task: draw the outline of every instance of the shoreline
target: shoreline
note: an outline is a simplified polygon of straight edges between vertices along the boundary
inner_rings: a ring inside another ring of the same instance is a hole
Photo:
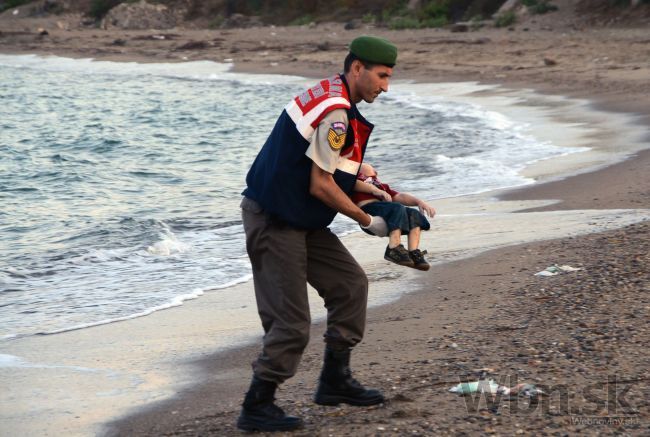
[[[539,135],[535,131],[529,132],[526,128],[522,131],[539,139],[544,143],[552,142],[555,146],[579,149],[581,144],[587,144],[588,137],[583,128],[574,128],[560,113],[568,113],[568,108],[575,108],[573,124],[591,125],[596,123],[590,119],[600,119],[601,114],[590,110],[585,102],[568,100],[560,96],[544,96],[529,92],[494,86],[478,86],[471,82],[426,84],[399,83],[401,93],[425,93],[463,104],[476,105],[490,114],[506,115],[509,121],[514,121],[518,131],[527,124],[538,125]],[[563,177],[577,172],[589,171],[594,164],[585,157],[592,151],[574,151],[562,155],[543,158],[528,163],[523,174],[530,180]],[[147,309],[140,315],[129,315],[113,320],[108,320],[52,331],[37,333],[50,335],[114,323],[148,315],[178,305],[166,302],[153,309]],[[482,197],[486,195],[524,188],[530,185],[522,184],[454,195],[444,198],[430,198],[436,201],[469,197]],[[635,133],[636,126],[629,125],[627,120],[614,113],[612,125],[626,125],[631,132],[628,136],[633,139],[630,143],[636,144],[639,135]],[[91,62],[81,62],[83,70],[96,71],[105,68],[112,72],[118,70],[120,63],[112,62],[106,67],[106,61],[95,60],[103,66],[87,67]],[[64,63],[71,62],[72,58],[51,58],[55,69]],[[562,137],[546,137],[544,131],[552,128],[562,132]],[[217,64],[216,69],[217,73],[231,73],[224,64]],[[312,79],[297,76],[287,76],[291,82],[296,80],[308,82]],[[558,161],[565,161],[567,157],[572,157],[569,164],[560,171]],[[37,64],[37,60],[31,58],[25,64],[30,68]],[[603,146],[602,154],[607,157],[612,153]],[[11,336],[2,339],[20,338],[34,334]],[[165,64],[157,64],[153,74],[160,74],[159,67]],[[140,71],[140,66],[132,66],[130,71]],[[243,76],[246,81],[258,74],[253,72],[251,76]],[[190,300],[197,297],[193,294],[182,300]],[[201,70],[202,75],[210,72],[209,65],[206,70]],[[630,148],[624,154],[630,154],[635,150]],[[164,74],[177,74],[176,70],[170,71]],[[200,293],[214,291],[210,289],[203,289]],[[5,58],[1,54],[2,61],[13,62]],[[231,288],[234,284],[217,288]],[[436,90],[445,91],[440,94]],[[530,98],[534,103],[527,102]],[[517,114],[510,118],[511,113]],[[188,67],[179,71],[184,72]]]
[[[434,267],[426,277],[403,281],[420,292],[403,295],[399,300],[369,310],[368,335],[353,358],[359,363],[354,368],[361,381],[382,377],[387,370],[386,365],[372,361],[384,359],[395,365],[412,362],[423,350],[409,351],[398,359],[396,350],[400,335],[390,332],[390,324],[409,325],[405,329],[411,333],[411,341],[416,342],[417,332],[426,317],[410,318],[409,314],[420,314],[418,307],[427,291],[439,281],[447,281],[445,297],[456,305],[462,305],[461,288],[465,283],[491,277],[494,273],[488,269],[482,278],[479,273],[482,264],[490,264],[492,256],[516,264],[517,258],[546,245],[562,244],[567,239],[540,243],[527,243],[522,246],[507,247],[459,261]],[[238,402],[248,383],[250,372],[246,364],[257,354],[258,346],[254,345],[204,358],[193,364],[204,369],[207,386],[190,389],[177,398],[163,402],[152,415],[142,411],[119,422],[107,432],[123,435],[135,433],[153,435],[162,433],[191,434],[187,424],[197,419],[204,432],[213,432],[218,429],[233,429],[213,427],[235,422],[233,414],[238,414]],[[498,197],[507,201],[568,197],[568,201],[558,204],[532,207],[522,206],[522,211],[544,211],[577,209],[645,208],[649,205],[647,191],[648,181],[643,169],[648,167],[649,152],[645,150],[634,157],[605,168],[550,182],[507,191]],[[298,375],[278,394],[285,407],[310,408],[325,424],[332,418],[338,432],[349,432],[344,423],[336,423],[326,409],[313,408],[305,405],[309,391],[313,389],[320,363],[321,345],[319,339],[321,325],[316,324],[313,330],[313,337]],[[395,393],[386,382],[380,381],[381,387],[388,392],[395,403],[384,410],[370,412],[371,416],[378,414],[390,423],[418,416],[407,409],[396,409]],[[498,302],[474,293],[472,297],[481,301],[464,316],[495,318],[495,310],[484,309]],[[442,310],[444,322],[430,322],[437,326],[427,334],[439,338],[445,338],[449,331],[443,327],[456,324],[453,307]],[[605,99],[594,102],[598,108],[615,108],[620,99]],[[463,278],[457,286],[452,286],[453,279],[466,270],[473,272],[472,278]],[[337,408],[342,417],[354,417],[356,413],[349,409]],[[226,392],[233,395],[224,401],[218,394]],[[385,343],[391,343],[392,351],[380,349]],[[637,107],[647,107],[649,98],[645,98]],[[225,367],[219,368],[217,356],[225,361]],[[604,194],[599,191],[604,181],[608,181]],[[402,319],[398,320],[392,314],[397,308]],[[407,416],[391,415],[405,410]],[[647,117],[640,115],[637,119],[647,122]],[[443,397],[445,401],[453,403],[454,399]],[[629,172],[635,176],[621,177]],[[350,428],[350,433],[360,433]],[[592,237],[577,237],[586,240]],[[530,270],[530,266],[519,266]]]
[[[499,299],[506,297],[511,301],[517,288],[534,284],[533,272],[546,266],[543,253],[547,251],[559,252],[558,246],[567,246],[565,238],[512,246],[489,251],[473,257],[433,267],[430,271],[436,278],[432,288],[431,281],[420,281],[418,291],[402,296],[398,301],[369,309],[367,335],[353,355],[354,374],[365,384],[383,390],[387,398],[386,405],[376,408],[320,407],[310,402],[315,391],[322,358],[320,332],[324,330],[323,322],[312,324],[312,337],[296,376],[283,384],[277,394],[278,402],[289,414],[300,414],[306,421],[306,429],[289,435],[374,435],[378,434],[400,435],[406,432],[422,435],[455,435],[459,432],[490,432],[490,428],[476,427],[489,412],[485,405],[476,411],[466,410],[467,404],[462,398],[448,393],[448,389],[464,379],[477,380],[484,371],[500,383],[514,385],[517,379],[547,388],[550,381],[538,375],[540,359],[547,360],[538,350],[518,352],[515,367],[508,368],[507,359],[499,361],[499,355],[507,350],[495,347],[478,360],[472,357],[481,343],[489,339],[493,332],[517,330],[516,319],[526,318],[512,308],[506,308],[519,317],[503,317]],[[147,406],[107,424],[102,434],[108,436],[137,435],[216,435],[236,433],[235,422],[240,410],[241,399],[249,384],[250,368],[246,365],[260,352],[257,342],[225,351],[191,362],[204,376],[203,380],[169,399]],[[505,415],[494,424],[508,428],[496,428],[497,432],[515,433],[522,422],[527,432],[540,432],[539,422],[544,418],[533,417],[538,423],[530,426],[530,413]],[[638,431],[650,426],[647,407],[641,415],[621,416],[633,418],[632,425],[598,429],[600,434]],[[566,431],[590,433],[590,426],[569,427],[572,416],[580,417],[581,409],[569,414],[553,414],[551,418],[556,422],[550,429],[562,428]],[[627,228],[569,239],[569,245],[591,240],[601,241],[625,235]],[[462,290],[453,284],[471,268],[473,278],[461,280],[463,284],[503,292],[491,295]],[[633,387],[634,406],[643,405],[643,393],[649,386],[645,384]],[[644,381],[642,368],[636,367],[636,372],[628,370],[617,375]],[[565,353],[565,365],[579,366],[573,355]],[[459,320],[455,307],[463,307],[463,318]],[[428,311],[436,311],[436,320],[426,318]],[[556,282],[576,280],[570,276],[557,278]],[[647,243],[648,225],[642,231]],[[476,335],[485,330],[487,335]],[[439,307],[441,301],[447,308]]]
[[[474,346],[486,337],[474,338],[477,330],[508,330],[516,317],[502,317],[500,299],[506,294],[516,293],[519,287],[540,286],[532,274],[560,260],[586,270],[590,259],[583,257],[568,257],[562,250],[572,255],[572,247],[585,241],[619,239],[631,229],[643,235],[648,245],[648,220],[617,229],[554,239],[550,238],[522,244],[514,244],[439,264],[435,264],[425,277],[401,281],[415,289],[387,303],[369,308],[366,337],[353,354],[355,376],[367,385],[383,389],[388,400],[385,406],[375,409],[359,409],[343,406],[333,408],[319,407],[311,402],[321,364],[323,320],[312,324],[312,336],[297,374],[281,387],[277,395],[280,405],[290,413],[303,415],[308,426],[296,435],[372,435],[385,430],[397,435],[406,423],[418,423],[422,435],[455,434],[460,431],[477,432],[480,428],[459,424],[469,417],[485,416],[485,409],[465,412],[466,402],[448,393],[447,389],[465,378],[474,379],[479,377],[478,369],[490,367],[489,374],[499,381],[516,381],[519,373],[506,372],[493,364],[500,349],[476,362],[474,368],[462,367],[456,378],[443,378],[431,370],[437,359],[445,359],[450,367],[454,359],[445,355],[458,351],[451,344],[456,338],[450,328],[461,327],[472,335],[463,339]],[[106,424],[102,435],[190,435],[236,433],[235,421],[250,378],[249,364],[259,352],[259,339],[186,363],[204,376],[171,398],[146,406]],[[562,192],[569,201],[538,207],[540,211],[572,209],[575,191],[581,191],[580,179],[598,180],[603,173],[621,174],[632,166],[637,170],[650,162],[650,151],[645,150],[640,164],[631,158],[611,166],[556,181],[506,191],[499,198],[516,197],[527,200],[540,197],[526,194],[547,185],[555,186],[553,192]],[[640,430],[650,426],[650,416],[646,407],[641,416],[632,415],[628,426],[618,426],[599,430],[613,432]],[[435,391],[436,401],[432,411],[422,411],[410,403],[424,403],[412,395],[424,386],[428,392]],[[525,381],[548,386],[548,381],[534,375],[539,362],[524,355],[528,364]],[[574,432],[590,432],[590,426],[571,423],[575,414],[559,415],[561,425]],[[631,388],[637,404],[642,404],[645,384]],[[473,286],[501,292],[493,295],[462,291]],[[456,422],[441,428],[438,417],[450,414]],[[530,419],[525,416],[499,419],[499,423]],[[414,343],[425,343],[414,350],[406,350],[402,347]],[[404,331],[394,332],[390,324],[403,325]],[[456,308],[464,306],[462,320],[458,320]],[[428,319],[426,310],[438,312],[435,319]],[[575,279],[568,275],[556,279],[568,283]],[[521,427],[529,432],[539,432],[539,427]],[[643,381],[643,375],[623,373]],[[437,402],[451,403],[452,407],[442,408]],[[591,263],[604,262],[601,255]],[[519,429],[508,422],[512,433]],[[568,184],[574,192],[566,196]],[[633,195],[630,203],[641,203]],[[440,352],[446,357],[430,358]],[[409,380],[415,377],[426,377],[421,381]],[[374,425],[368,429],[368,416]],[[514,213],[527,213],[525,208]],[[466,363],[476,361],[468,357]]]
[[[239,404],[250,380],[250,370],[247,365],[259,352],[259,343],[253,343],[218,352],[209,357],[192,362],[204,374],[203,381],[156,405],[146,406],[131,414],[108,423],[105,429],[106,435],[157,435],[171,433],[175,435],[193,435],[202,433],[237,432],[234,423],[240,408]],[[520,201],[562,199],[558,202],[532,208],[523,208],[516,212],[549,211],[575,209],[587,202],[577,202],[578,192],[569,197],[563,187],[585,179],[581,185],[590,185],[604,174],[606,179],[613,180],[632,166],[638,176],[650,162],[650,150],[646,148],[614,162],[593,166],[576,173],[565,174],[558,179],[514,188],[494,190],[497,199],[504,201]],[[312,325],[312,337],[296,376],[285,383],[277,394],[284,409],[292,408],[291,413],[306,415],[313,418],[313,423],[307,422],[308,434],[329,435],[333,429],[323,432],[323,428],[329,425],[329,410],[309,404],[310,394],[314,391],[319,369],[321,351],[320,332],[324,330],[324,323],[320,321]],[[381,340],[372,334],[372,326],[382,319],[402,321],[401,316],[391,317],[397,307],[409,314],[422,304],[421,300],[431,286],[431,280],[421,278],[416,281],[416,292],[401,295],[397,300],[368,309],[368,332],[355,357],[361,364],[354,367],[356,376],[371,379],[377,375],[371,369],[378,364],[370,359],[394,359],[389,349],[385,354],[379,352],[381,345],[370,358],[363,357],[370,347],[368,343]],[[551,245],[561,240],[548,239],[538,242],[495,249],[455,261],[433,266],[430,275],[449,269],[447,281],[456,276],[458,271],[471,270],[482,264],[488,264],[490,258],[523,251],[530,252],[532,247]],[[347,426],[346,420],[356,415],[350,408],[336,407],[337,414],[347,419],[336,422],[336,435],[373,435],[378,431],[389,430],[388,426],[371,430],[361,427]],[[397,410],[387,416],[402,418],[402,410],[398,408],[402,392],[392,392],[383,384],[384,389],[389,396],[388,408]],[[589,107],[608,112],[620,112],[620,107],[610,101],[589,99]],[[489,314],[476,308],[485,305],[496,305],[495,299],[489,299],[473,307],[477,317],[493,317],[494,313]],[[260,73],[259,69],[243,67],[236,64],[232,71],[246,73]],[[635,179],[637,194],[649,196],[641,191],[648,179]],[[629,207],[630,200],[614,196],[618,207]],[[311,71],[294,72],[289,73],[314,78],[319,77]],[[605,196],[596,208],[612,209],[605,204],[612,197]],[[443,323],[455,324],[448,312]],[[491,85],[513,87],[512,83],[489,83]],[[643,208],[644,201],[636,199],[630,201]],[[634,118],[642,118],[642,114],[625,112]],[[442,326],[437,333],[442,335],[449,326]],[[551,88],[541,92],[555,95]],[[583,94],[575,94],[571,97],[586,98]],[[386,424],[403,422],[389,419]],[[397,340],[393,334],[391,340],[394,347]],[[219,394],[230,393],[224,400]],[[559,192],[563,192],[561,196],[552,196]],[[423,79],[413,77],[418,83]],[[645,121],[650,126],[650,116]],[[435,429],[425,422],[431,431]],[[325,417],[316,418],[320,414]]]
[[[490,111],[509,116],[516,113],[508,120],[514,120],[521,126],[529,124],[535,126],[529,133],[543,142],[550,142],[557,146],[565,146],[569,148],[589,148],[590,138],[598,138],[610,126],[599,126],[598,131],[594,128],[589,128],[593,133],[582,127],[606,123],[612,126],[626,125],[628,144],[640,144],[641,136],[637,127],[628,119],[617,114],[604,114],[592,109],[588,101],[568,99],[564,96],[546,96],[527,90],[521,90],[495,85],[476,85],[472,82],[448,83],[411,83],[407,78],[407,82],[399,83],[401,87],[418,87],[410,90],[417,92],[425,92],[458,102],[475,104]],[[528,163],[519,174],[535,181],[534,185],[539,185],[540,181],[559,180],[602,167],[608,167],[635,153],[636,148],[620,151],[615,155],[600,141],[596,151],[592,150],[568,152],[562,155],[543,158]],[[492,195],[503,200],[511,199],[510,192],[527,192],[533,185],[522,184],[517,186],[497,188],[442,198],[432,198],[433,203],[450,199],[481,197]],[[89,328],[145,316],[178,305],[163,303],[160,309],[146,310],[143,315],[129,315],[118,319],[94,323],[78,327],[64,328],[58,331],[41,333],[48,335]],[[562,135],[548,135],[548,126],[560,127]],[[554,210],[554,206],[534,206],[529,210],[542,211]],[[237,68],[223,69],[224,64],[219,64],[216,70],[231,73]],[[292,80],[308,81],[313,78],[293,75]],[[57,57],[55,62],[68,61],[75,58]],[[512,197],[512,200],[530,200],[525,196]],[[570,119],[565,119],[570,109],[575,112]],[[450,90],[447,85],[459,85],[459,89]],[[86,61],[105,61],[102,59],[82,59]],[[568,161],[560,171],[561,161]],[[8,339],[25,337],[21,335],[7,338]],[[436,88],[441,90],[443,94],[436,94]],[[252,71],[253,76],[261,73],[257,71]],[[597,156],[590,158],[585,157],[592,154]],[[204,289],[202,293],[214,290]],[[183,300],[193,300],[194,296]],[[604,120],[612,116],[613,120]],[[112,61],[116,66],[120,63]],[[117,67],[111,66],[111,71]],[[30,60],[29,65],[35,63]]]

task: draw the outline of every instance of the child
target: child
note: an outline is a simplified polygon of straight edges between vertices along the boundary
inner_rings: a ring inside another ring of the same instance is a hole
[[[377,172],[370,164],[361,164],[352,199],[362,210],[371,215],[383,217],[388,227],[389,244],[386,249],[384,259],[405,266],[413,267],[420,270],[428,270],[430,266],[424,257],[424,253],[418,249],[421,231],[430,229],[429,222],[423,213],[433,218],[435,214],[435,209],[422,200],[408,193],[400,193],[393,190],[386,184],[381,183],[377,178]],[[401,243],[402,231],[408,234],[408,252]],[[407,206],[418,206],[419,211],[413,208],[407,208]]]

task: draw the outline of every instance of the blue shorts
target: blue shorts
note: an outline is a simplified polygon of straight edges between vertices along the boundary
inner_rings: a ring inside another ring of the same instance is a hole
[[[388,230],[390,232],[396,229],[400,229],[403,234],[408,234],[413,229],[419,227],[423,230],[430,230],[430,224],[426,217],[416,209],[407,207],[397,202],[392,202],[379,201],[372,202],[361,207],[363,211],[373,216],[378,216],[383,218],[387,224]],[[363,230],[368,233],[372,235],[369,231]]]

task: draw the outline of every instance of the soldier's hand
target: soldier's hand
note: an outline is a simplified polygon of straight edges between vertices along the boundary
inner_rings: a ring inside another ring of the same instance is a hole
[[[383,218],[369,215],[370,219],[370,223],[366,226],[361,225],[361,227],[376,236],[380,237],[384,237],[388,235],[388,230],[387,225]]]

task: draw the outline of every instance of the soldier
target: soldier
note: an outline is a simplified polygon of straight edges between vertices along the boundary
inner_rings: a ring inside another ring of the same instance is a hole
[[[350,199],[373,125],[364,119],[355,105],[362,100],[371,104],[379,94],[387,91],[397,56],[397,48],[385,39],[369,36],[362,36],[353,40],[344,63],[344,72],[322,81],[290,101],[283,111],[248,173],[241,206],[248,254],[252,265],[257,306],[265,333],[262,352],[253,364],[253,377],[236,426],[244,430],[274,431],[301,428],[301,419],[287,415],[273,402],[277,386],[294,375],[308,341],[311,321],[307,293],[307,283],[311,284],[323,299],[327,310],[324,363],[314,399],[317,404],[326,405],[348,404],[366,406],[382,403],[384,399],[380,391],[365,388],[352,377],[349,366],[351,348],[361,341],[365,329],[368,285],[364,271],[328,227],[338,212],[346,215],[375,235],[387,235],[385,222],[362,211]]]

